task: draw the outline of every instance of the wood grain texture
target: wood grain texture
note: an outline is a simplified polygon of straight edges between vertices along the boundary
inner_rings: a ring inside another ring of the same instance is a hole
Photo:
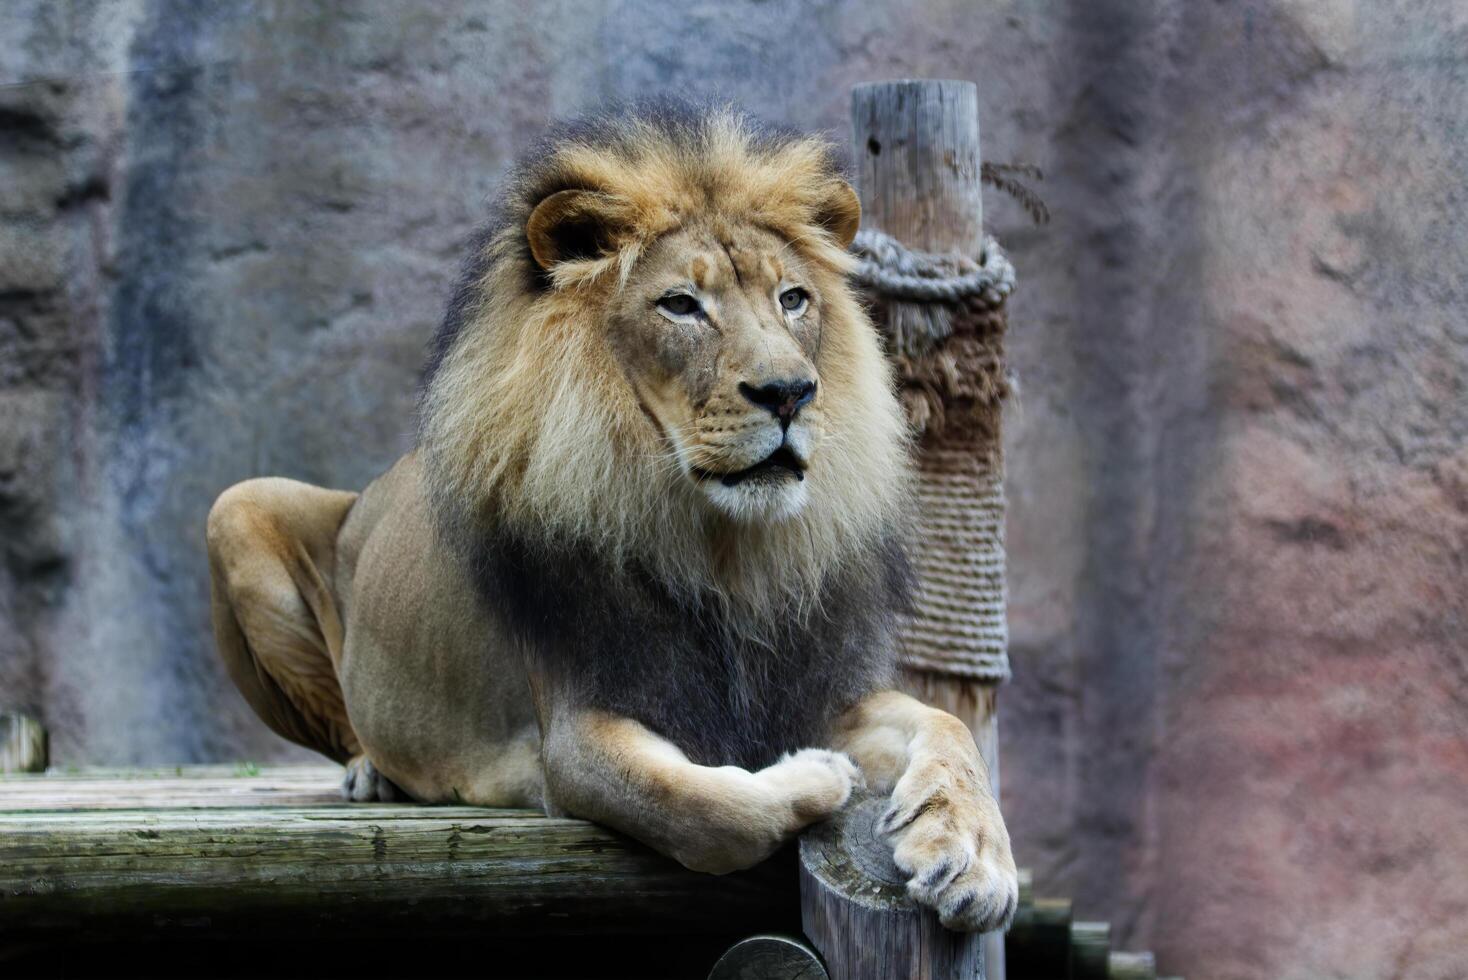
[[[959,251],[978,256],[983,242],[980,141],[977,85],[970,81],[924,80],[880,82],[855,86],[852,97],[853,150],[865,224],[894,236],[910,247],[933,251]]]
[[[805,833],[800,840],[800,897],[803,930],[824,959],[831,980],[886,980],[897,976],[914,980],[976,980],[983,977],[982,937],[945,930],[932,910],[919,907],[906,896],[905,877],[892,863],[888,843],[875,827],[886,802],[882,797],[855,798],[837,817]]]
[[[540,933],[727,934],[791,927],[795,920],[794,872],[787,857],[743,874],[717,877],[691,872],[635,842],[586,821],[548,818],[535,811],[408,805],[351,805],[334,799],[340,769],[307,766],[232,777],[215,772],[129,779],[95,774],[0,778],[0,934],[63,934],[84,926],[90,936],[164,930],[271,928],[294,934],[324,927],[420,934],[473,930],[501,935]]]
[[[911,247],[934,251],[961,251],[977,256],[983,243],[981,160],[977,85],[966,81],[927,80],[883,82],[855,86],[852,97],[853,151],[864,225],[887,232]],[[926,671],[904,670],[902,684],[909,693],[966,721],[989,767],[996,796],[999,788],[994,686]]]
[[[970,81],[924,80],[883,82],[855,86],[852,97],[853,155],[865,226],[885,231],[910,247],[936,252],[957,251],[978,256],[984,243],[978,86]],[[903,670],[902,687],[920,700],[954,714],[968,725],[989,768],[992,790],[1000,796],[996,688],[970,679],[917,670]],[[991,980],[1004,980],[1004,938],[996,933],[985,942]]]
[[[549,934],[724,935],[799,927],[795,866],[788,853],[752,873],[717,878],[689,872],[624,837],[582,821],[547,818],[534,811],[404,805],[347,805],[337,799],[338,766],[255,766],[244,764],[130,770],[100,769],[0,777],[0,936],[65,937],[82,927],[94,939],[140,935],[243,935],[269,928],[281,935],[316,935],[319,931],[454,936]],[[821,857],[817,879],[848,867],[847,883],[863,883],[889,905],[871,910],[871,893],[856,896],[865,912],[821,914],[846,924],[848,943],[864,949],[878,930],[912,933],[904,948],[925,956],[926,943],[964,940],[909,904],[886,844],[870,831],[848,836],[847,857]],[[1022,905],[1009,942],[1069,971],[1070,903],[1033,899],[1030,874],[1021,871]],[[819,853],[828,855],[833,825],[807,835],[825,841]],[[729,963],[731,969],[759,950],[747,949]]]
[[[784,936],[762,935],[742,940],[729,949],[717,962],[708,975],[708,980],[830,980],[819,958],[804,942]]]
[[[131,771],[104,769],[48,774],[43,778],[13,779],[0,782],[0,811],[9,814],[29,810],[77,810],[234,808],[331,805],[342,804],[338,787],[342,777],[341,767],[312,765],[260,768],[243,766],[196,766]]]
[[[0,773],[26,773],[44,771],[48,762],[48,743],[46,730],[37,722],[24,714],[13,713],[0,713]]]

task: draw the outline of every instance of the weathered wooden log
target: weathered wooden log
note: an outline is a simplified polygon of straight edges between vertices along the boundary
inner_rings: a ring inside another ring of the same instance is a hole
[[[859,85],[852,92],[853,149],[864,224],[892,235],[911,248],[978,255],[983,247],[981,168],[976,84],[964,81],[901,81]],[[943,656],[935,650],[921,657],[927,667],[907,670],[905,686],[916,696],[963,719],[971,728],[987,762],[996,792],[999,787],[994,686],[952,670],[934,670],[930,662]],[[924,634],[941,631],[945,610],[927,608],[929,597],[920,593],[913,629]],[[922,540],[917,550],[918,572],[943,571],[924,568],[937,542]],[[920,466],[928,454],[919,453]]]
[[[906,670],[904,685],[913,695],[962,719],[972,731],[988,768],[994,792],[999,793],[995,676],[977,676],[973,665],[1003,657],[1005,642],[1002,531],[1002,467],[996,406],[979,446],[974,431],[960,427],[924,441],[919,457],[922,538],[916,556],[919,575],[929,586],[920,594],[908,638],[909,655],[920,668]],[[853,155],[865,226],[884,231],[912,249],[979,256],[984,245],[978,88],[969,81],[924,80],[883,82],[856,86],[852,95]],[[1004,980],[1004,941],[997,932],[985,942],[990,980]],[[949,491],[958,483],[973,483],[987,500],[973,513],[977,499],[958,504],[962,513],[948,513],[957,499]]]
[[[1006,937],[1006,964],[1014,977],[1069,977],[1071,973],[1071,933],[1072,907],[1069,899],[1043,899],[1022,900],[1013,924]]]
[[[1054,978],[1100,976],[1110,980],[1157,980],[1154,955],[1149,952],[1110,952],[1110,927],[1104,922],[1072,923],[1072,902],[1067,899],[1034,898],[1032,873],[1027,869],[1019,869],[1019,905],[1013,925],[1006,935],[1007,968],[1013,977]],[[1080,963],[1073,962],[1078,948]]]
[[[974,980],[983,977],[982,937],[946,930],[932,911],[918,906],[906,896],[905,877],[892,862],[890,844],[876,828],[887,801],[884,797],[865,796],[854,799],[837,817],[802,835],[800,846],[800,899],[803,931],[823,957],[831,980],[887,980],[898,977],[920,980]]]
[[[26,810],[75,811],[135,809],[152,811],[268,807],[340,806],[341,769],[326,765],[258,766],[246,763],[234,765],[204,765],[141,769],[90,768],[69,772],[54,772],[45,778],[17,778],[0,781],[0,812],[8,816]]]
[[[48,764],[48,742],[46,730],[37,722],[26,715],[15,712],[0,713],[0,773],[27,773],[44,771]]]
[[[264,929],[294,935],[326,929],[363,934],[426,934],[477,931],[486,935],[630,933],[723,935],[798,928],[794,862],[790,853],[748,873],[719,877],[695,873],[613,832],[583,821],[547,818],[535,811],[405,805],[347,805],[334,800],[339,768],[315,767],[230,777],[217,770],[201,776],[136,780],[13,775],[0,779],[0,936],[86,935],[94,939],[164,933],[252,932]]]
[[[98,771],[0,778],[0,945],[84,934],[99,941],[148,935],[240,935],[271,927],[284,936],[374,930],[450,937],[543,934],[726,935],[744,930],[800,928],[795,869],[788,855],[754,874],[717,878],[687,872],[622,837],[576,820],[548,820],[533,812],[401,805],[343,806],[336,796],[340,770],[330,766],[237,765]],[[810,835],[801,873],[836,909],[821,911],[824,931],[855,948],[855,957],[884,956],[881,935],[918,936],[903,947],[936,955],[923,943],[968,943],[907,903],[884,841],[871,831],[874,802],[866,802],[863,833],[834,824]],[[1030,874],[1021,871],[1021,909],[1010,935],[1014,968],[1028,976],[1070,976],[1070,905],[1065,900],[1034,899]],[[1105,961],[1114,976],[1142,976],[1145,957],[1111,954]],[[740,950],[724,969],[782,954],[799,955],[799,949],[762,949],[764,943]],[[1082,924],[1074,939],[1106,949],[1105,925]],[[857,894],[841,897],[827,883],[846,865]],[[849,903],[861,903],[865,916],[848,916]],[[856,856],[841,857],[843,832]],[[876,899],[887,901],[887,911],[867,908]]]
[[[978,256],[984,244],[977,84],[967,80],[898,80],[856,85],[852,98],[853,147],[864,220],[913,248],[936,252],[957,251]]]
[[[717,962],[709,974],[708,980],[830,980],[819,958],[805,943],[789,937],[776,935],[761,935],[742,940],[729,949]]]
[[[1112,952],[1108,959],[1108,980],[1156,980],[1156,968],[1154,955],[1149,952],[1128,953],[1122,952]]]
[[[1072,922],[1071,937],[1072,977],[1076,980],[1107,980],[1109,969],[1111,927],[1108,922]]]

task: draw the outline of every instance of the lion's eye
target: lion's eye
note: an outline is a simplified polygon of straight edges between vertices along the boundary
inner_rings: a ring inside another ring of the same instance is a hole
[[[663,310],[672,315],[682,317],[696,314],[701,312],[701,304],[691,295],[679,293],[666,295],[659,299],[657,305]]]
[[[796,312],[804,308],[808,300],[808,292],[798,287],[785,290],[780,296],[779,300],[783,309],[789,312]]]

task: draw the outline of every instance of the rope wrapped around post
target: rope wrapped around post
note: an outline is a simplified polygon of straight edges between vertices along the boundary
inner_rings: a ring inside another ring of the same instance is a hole
[[[850,249],[860,260],[853,278],[888,299],[914,303],[957,303],[978,296],[987,307],[999,307],[1013,290],[1015,283],[1014,268],[993,237],[986,238],[984,252],[977,260],[963,255],[924,252],[908,248],[891,236],[873,228],[859,231]]]
[[[1013,387],[1004,361],[1005,303],[1015,286],[1015,269],[993,238],[986,238],[981,256],[913,250],[878,229],[863,229],[851,246],[858,263],[852,277],[870,294],[874,315],[897,371],[902,402],[918,445],[919,544],[915,555],[921,586],[905,636],[903,662],[907,667],[998,684],[1010,676],[1007,648],[1003,476],[1000,421],[1001,402]]]

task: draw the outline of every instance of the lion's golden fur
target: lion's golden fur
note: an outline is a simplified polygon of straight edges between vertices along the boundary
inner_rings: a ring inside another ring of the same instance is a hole
[[[844,183],[828,143],[818,138],[766,134],[732,110],[670,120],[633,114],[551,137],[513,179],[497,230],[484,241],[454,323],[426,383],[422,404],[420,449],[436,510],[450,537],[470,536],[489,524],[507,524],[549,549],[577,542],[620,564],[634,559],[669,584],[715,594],[753,613],[812,597],[833,568],[899,527],[908,471],[905,429],[876,333],[845,280],[848,254],[823,221],[822,207]],[[742,523],[714,511],[670,462],[667,449],[607,349],[605,310],[649,245],[668,231],[692,221],[756,226],[775,233],[805,260],[824,299],[820,355],[826,439],[808,474],[809,503],[788,520]],[[526,244],[526,216],[548,195],[568,188],[599,191],[619,210],[618,234],[597,256],[562,263],[545,275],[535,266]]]
[[[425,375],[420,445],[358,494],[274,479],[247,480],[218,498],[207,525],[217,641],[227,670],[264,721],[282,735],[349,763],[344,789],[352,800],[414,799],[488,806],[535,806],[601,821],[696,869],[720,872],[753,866],[805,827],[839,811],[860,779],[891,799],[893,858],[914,897],[952,929],[1003,929],[1018,900],[1017,873],[982,759],[963,722],[892,691],[897,621],[912,586],[902,543],[909,451],[886,360],[843,275],[860,209],[821,140],[765,133],[733,113],[629,113],[559,131],[522,167],[451,306]],[[671,289],[703,290],[706,318],[681,325],[659,313]],[[784,450],[783,472],[749,476]],[[687,440],[688,421],[714,433]]]

